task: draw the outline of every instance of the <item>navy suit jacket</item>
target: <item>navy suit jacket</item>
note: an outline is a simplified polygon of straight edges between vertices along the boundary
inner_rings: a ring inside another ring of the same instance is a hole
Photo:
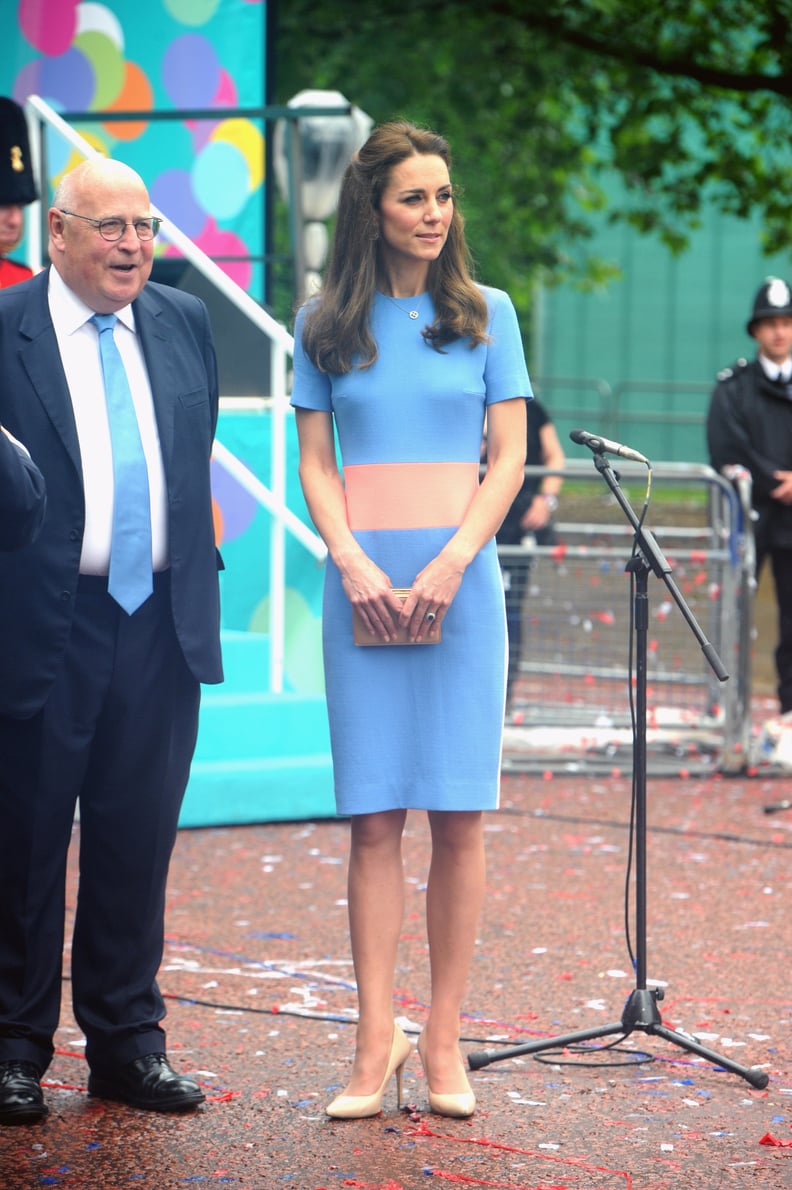
[[[59,668],[71,628],[85,518],[81,460],[73,409],[47,304],[48,270],[28,281],[0,291],[0,422],[27,447],[45,478],[48,510],[34,543],[6,557],[0,570],[0,713],[24,719],[41,708]],[[222,682],[219,630],[218,570],[223,567],[214,542],[209,463],[218,410],[218,386],[216,360],[207,311],[200,299],[170,287],[149,282],[134,303],[135,321],[151,384],[167,484],[171,577],[171,606],[176,633],[189,668],[199,682]]]
[[[33,540],[40,526],[46,506],[46,492],[43,476],[27,454],[0,431],[0,549],[5,550],[17,549]]]

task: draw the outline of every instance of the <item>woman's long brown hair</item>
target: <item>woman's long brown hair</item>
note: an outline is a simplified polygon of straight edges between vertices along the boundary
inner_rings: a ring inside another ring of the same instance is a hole
[[[377,359],[377,345],[370,331],[370,314],[377,286],[379,211],[381,197],[397,164],[414,154],[439,156],[451,170],[450,148],[444,137],[404,121],[394,121],[378,126],[347,167],[340,192],[333,243],[321,292],[307,302],[302,341],[307,357],[324,372],[339,374],[370,365]],[[464,235],[464,221],[455,201],[445,246],[437,260],[430,262],[427,287],[435,307],[435,321],[422,332],[427,344],[439,352],[450,342],[464,337],[473,346],[487,341],[488,306],[472,277],[472,263]]]

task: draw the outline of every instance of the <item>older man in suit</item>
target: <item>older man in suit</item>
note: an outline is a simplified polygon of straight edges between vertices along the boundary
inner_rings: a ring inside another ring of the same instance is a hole
[[[28,544],[34,539],[40,527],[46,507],[46,492],[43,477],[25,449],[0,424],[0,550],[14,550]]]
[[[0,1124],[33,1123],[47,1114],[39,1080],[50,1062],[59,1018],[65,905],[65,867],[75,808],[79,799],[80,883],[71,950],[71,987],[75,1016],[85,1035],[89,1093],[160,1112],[192,1109],[205,1098],[195,1081],[172,1070],[165,1053],[164,1004],[155,979],[162,955],[167,872],[197,733],[200,682],[221,682],[218,573],[221,564],[213,536],[209,466],[218,406],[216,359],[206,309],[198,298],[149,282],[157,224],[141,177],[119,162],[100,159],[82,163],[60,181],[48,214],[50,269],[0,293],[0,421],[31,451],[47,482],[48,511],[35,543],[7,557],[0,572],[0,895]]]

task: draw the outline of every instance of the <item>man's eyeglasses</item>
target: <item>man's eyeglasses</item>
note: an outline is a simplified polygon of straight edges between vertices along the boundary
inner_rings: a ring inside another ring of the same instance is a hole
[[[123,236],[128,225],[134,227],[139,240],[144,241],[152,240],[158,233],[163,219],[153,217],[137,220],[129,224],[120,218],[115,217],[99,219],[83,216],[68,210],[59,208],[60,212],[83,220],[90,223],[99,230],[100,235],[107,241],[114,242],[120,240]]]

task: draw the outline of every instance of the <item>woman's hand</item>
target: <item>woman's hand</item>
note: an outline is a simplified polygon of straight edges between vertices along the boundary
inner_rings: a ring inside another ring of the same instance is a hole
[[[399,621],[401,626],[406,628],[411,641],[419,642],[425,639],[430,640],[439,636],[442,622],[459,588],[465,569],[440,553],[418,575],[413,583],[410,594],[402,606]]]
[[[353,608],[360,616],[367,629],[386,643],[395,638],[402,604],[400,599],[393,592],[389,577],[361,551],[360,556],[348,561],[340,571],[343,589]]]

